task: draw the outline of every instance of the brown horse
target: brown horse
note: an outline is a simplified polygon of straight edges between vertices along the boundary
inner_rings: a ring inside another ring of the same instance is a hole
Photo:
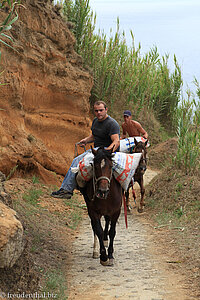
[[[146,148],[148,141],[144,142],[146,143],[141,142],[137,142],[136,138],[135,140],[134,138],[135,147],[134,145],[133,153],[142,153],[142,155],[138,166],[134,175],[133,180],[130,184],[128,189],[126,193],[125,191],[126,203],[127,209],[130,210],[129,199],[129,190],[131,186],[132,188],[133,197],[136,204],[136,195],[133,186],[135,181],[139,183],[140,187],[141,198],[140,203],[138,208],[138,212],[143,212],[143,209],[145,205],[144,200],[145,189],[144,186],[144,181],[143,176],[146,170],[147,162],[147,152]]]
[[[100,248],[100,263],[105,266],[109,266],[113,265],[114,261],[113,254],[114,249],[113,248],[114,239],[116,234],[116,224],[120,214],[122,202],[122,190],[121,185],[117,182],[112,173],[112,150],[105,150],[104,148],[100,148],[97,150],[91,149],[94,156],[93,173],[93,178],[87,183],[85,187],[80,189],[84,197],[87,207],[89,216],[91,220],[91,223],[94,234],[94,248],[93,257],[96,258],[97,256],[96,250],[97,240],[96,236],[98,237]],[[103,230],[101,223],[101,217],[104,216],[105,220],[105,229]],[[109,243],[108,250],[107,252],[105,246],[108,241],[108,235],[109,237]]]

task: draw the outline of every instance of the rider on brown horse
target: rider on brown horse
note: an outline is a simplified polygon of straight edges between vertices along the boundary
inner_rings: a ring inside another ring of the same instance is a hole
[[[87,137],[83,139],[79,142],[79,145],[85,145],[94,142],[94,147],[100,147],[102,146],[107,148],[107,150],[113,149],[113,151],[118,150],[120,143],[119,137],[120,135],[120,129],[119,125],[116,120],[110,117],[107,113],[108,109],[105,102],[101,101],[94,102],[94,113],[96,117],[94,118],[91,129],[92,133]],[[76,157],[73,161],[70,168],[67,173],[62,183],[61,187],[58,191],[52,192],[51,196],[57,198],[65,198],[69,199],[72,197],[74,189],[78,188],[77,187],[76,178],[75,180],[76,174],[72,172],[72,168],[77,167],[79,163],[87,153],[87,151],[82,154]]]

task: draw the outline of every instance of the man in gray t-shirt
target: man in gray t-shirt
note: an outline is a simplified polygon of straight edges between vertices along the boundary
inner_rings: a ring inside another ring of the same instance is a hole
[[[113,152],[118,150],[120,145],[120,127],[116,120],[110,117],[107,113],[107,108],[105,102],[101,101],[94,102],[94,112],[96,117],[93,121],[91,129],[92,131],[91,135],[81,140],[79,143],[82,146],[87,145],[85,144],[94,142],[94,147],[98,147],[103,146],[107,148],[108,150],[113,149]],[[58,198],[63,198],[70,199],[73,194],[73,191],[77,186],[75,178],[75,174],[71,170],[72,167],[77,167],[80,160],[85,156],[87,152],[85,152],[74,159],[69,170],[68,171],[62,183],[61,187],[58,191],[52,192],[51,196]]]
[[[94,147],[101,147],[99,146],[109,147],[112,143],[112,141],[111,136],[117,133],[117,134],[121,133],[119,131],[119,124],[114,119],[109,116],[107,116],[105,120],[101,121],[99,121],[96,117],[93,121],[91,129],[92,130],[92,134],[94,137]]]

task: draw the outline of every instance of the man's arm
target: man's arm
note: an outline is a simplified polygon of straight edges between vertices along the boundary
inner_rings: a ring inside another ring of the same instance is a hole
[[[79,141],[80,146],[87,145],[85,144],[92,143],[94,141],[94,137],[91,133],[91,135]]]
[[[141,127],[140,131],[143,137],[147,139],[148,139],[148,135],[146,131],[144,130],[142,126]]]
[[[146,131],[144,129],[139,122],[136,122],[136,124],[137,128],[140,133],[144,138],[148,139],[148,135]]]
[[[113,152],[117,150],[117,149],[120,145],[120,143],[119,134],[114,134],[110,136],[112,141],[112,142],[109,147],[105,148],[108,150],[112,149],[113,148]],[[114,146],[114,148],[112,147]]]
[[[144,129],[143,137],[147,139],[148,139],[148,135],[146,131]]]

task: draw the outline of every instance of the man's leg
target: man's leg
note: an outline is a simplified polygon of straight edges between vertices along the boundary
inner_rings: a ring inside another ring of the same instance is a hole
[[[87,150],[87,151],[80,155],[75,158],[74,159],[62,183],[61,187],[58,191],[52,192],[51,196],[57,198],[62,198],[69,199],[72,197],[74,189],[77,188],[77,184],[75,179],[76,175],[77,174],[72,172],[72,168],[77,167],[79,163],[86,154],[92,150]]]

